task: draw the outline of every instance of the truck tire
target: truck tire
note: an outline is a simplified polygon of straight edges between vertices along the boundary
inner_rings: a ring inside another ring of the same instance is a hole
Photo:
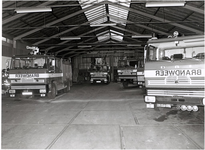
[[[123,81],[123,83],[122,83],[124,88],[127,88],[128,86],[128,82],[127,81]]]
[[[55,84],[53,82],[50,87],[51,88],[49,93],[48,94],[48,98],[53,99],[56,97],[56,93],[57,93]]]
[[[107,79],[107,83],[105,84],[109,84],[110,82],[110,77],[108,75]]]
[[[67,86],[64,90],[65,94],[66,93],[70,91],[70,81],[68,79],[67,84]]]

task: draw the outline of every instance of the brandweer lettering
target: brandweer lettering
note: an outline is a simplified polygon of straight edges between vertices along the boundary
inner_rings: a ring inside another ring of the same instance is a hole
[[[39,77],[39,74],[16,74],[15,77],[22,78],[23,78],[26,77],[24,78],[29,77]]]
[[[202,73],[200,69],[194,69],[192,70],[156,70],[156,76],[180,76],[195,75],[201,75],[201,73]]]

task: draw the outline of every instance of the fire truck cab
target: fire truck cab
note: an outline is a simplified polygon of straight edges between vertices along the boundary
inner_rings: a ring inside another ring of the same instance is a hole
[[[104,83],[109,84],[110,82],[110,67],[106,65],[94,65],[90,70],[90,82],[91,84],[96,83]]]
[[[124,59],[126,60],[119,60],[118,63],[118,67],[117,74],[118,72],[118,77],[117,81],[121,83],[122,83],[123,87],[126,88],[127,88],[129,84],[138,85],[140,87],[144,86],[144,68],[143,68],[139,66],[138,67],[138,62],[135,60],[130,60]]]
[[[72,79],[71,74],[72,76],[70,62],[56,57],[51,55],[19,55],[17,56],[13,56],[11,62],[8,80],[9,78],[11,86],[10,84],[9,96],[11,97],[24,96],[36,96],[54,98],[57,94],[58,91],[64,89],[65,92],[68,92],[70,89]]]
[[[147,108],[164,107],[170,108],[174,106],[183,111],[198,111],[199,106],[205,106],[204,85],[204,77],[205,73],[204,66],[204,35],[200,35],[196,36],[178,37],[163,39],[159,39],[149,40],[148,44],[145,48],[145,71],[144,69],[145,77],[145,86],[146,90],[145,101]]]

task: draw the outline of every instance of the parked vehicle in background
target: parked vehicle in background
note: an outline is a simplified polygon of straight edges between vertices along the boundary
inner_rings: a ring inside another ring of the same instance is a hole
[[[143,68],[139,66],[138,65],[137,61],[135,60],[119,60],[118,65],[118,71],[117,69],[118,75],[118,79],[117,81],[122,83],[123,87],[126,88],[130,85],[128,84],[137,85],[140,87],[144,86],[144,68]]]
[[[172,38],[150,40],[145,48],[145,71],[144,69],[145,77],[145,81],[146,93],[145,100],[147,108],[164,107],[169,107],[167,108],[176,107],[184,111],[198,111],[199,106],[205,106],[204,85],[204,77],[205,73],[204,66],[204,35],[199,35],[197,36],[187,36],[178,37],[176,36]]]
[[[93,65],[90,70],[90,82],[91,84],[96,83],[104,83],[109,84],[110,82],[110,67],[106,65]]]

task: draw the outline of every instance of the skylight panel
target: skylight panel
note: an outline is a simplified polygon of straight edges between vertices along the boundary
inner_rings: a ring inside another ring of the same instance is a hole
[[[108,33],[97,37],[99,41],[103,41],[109,39],[110,38],[110,34]]]
[[[110,21],[113,22],[117,22],[124,26],[126,26],[126,22],[121,20],[115,19],[117,18],[110,18]]]
[[[123,37],[124,34],[120,32],[112,30],[110,30],[111,34],[111,38],[118,41],[122,41]]]
[[[103,5],[99,6],[88,11],[84,12],[88,20],[89,21],[90,21],[101,16],[105,16],[106,14],[105,7],[106,6]],[[91,24],[93,24],[92,21]]]
[[[128,11],[117,7],[115,6],[109,5],[109,14],[123,19],[127,19],[128,13]]]
[[[107,18],[105,17],[102,18],[92,22],[91,24],[99,24],[104,23]]]
[[[110,38],[110,35],[108,31],[103,31],[105,32],[102,32],[98,34],[97,35],[98,41],[104,41]]]
[[[124,37],[111,33],[111,39],[116,40],[121,42],[123,38]]]
[[[123,20],[121,19],[127,20],[128,12],[128,10],[121,8],[115,5],[108,5],[108,11],[107,13],[106,8],[105,4],[101,4],[103,5],[97,6],[94,8],[84,12],[85,16],[86,16],[88,21],[93,21],[89,23],[92,25],[93,24],[100,24],[110,21],[116,23],[125,23],[121,21]],[[122,41],[123,37],[124,34],[113,30],[109,30],[102,34],[97,34],[97,37],[99,41],[105,40],[111,38],[120,41]],[[82,9],[84,9],[93,5],[101,2],[105,0],[86,0],[88,1],[83,0],[79,0],[79,2],[81,5]],[[131,0],[107,0],[115,4],[117,4],[122,5],[126,7],[130,7]],[[108,19],[106,16],[109,11],[109,13],[110,15],[115,16],[114,19],[111,16],[109,21]],[[117,19],[115,18],[119,18],[119,20]],[[91,20],[96,20],[94,21]]]
[[[79,2],[81,5],[82,9],[84,9],[96,3],[102,2],[104,0],[79,0]]]
[[[124,36],[116,35],[118,34],[111,33],[111,39],[117,40],[118,41],[122,41],[123,37]]]

